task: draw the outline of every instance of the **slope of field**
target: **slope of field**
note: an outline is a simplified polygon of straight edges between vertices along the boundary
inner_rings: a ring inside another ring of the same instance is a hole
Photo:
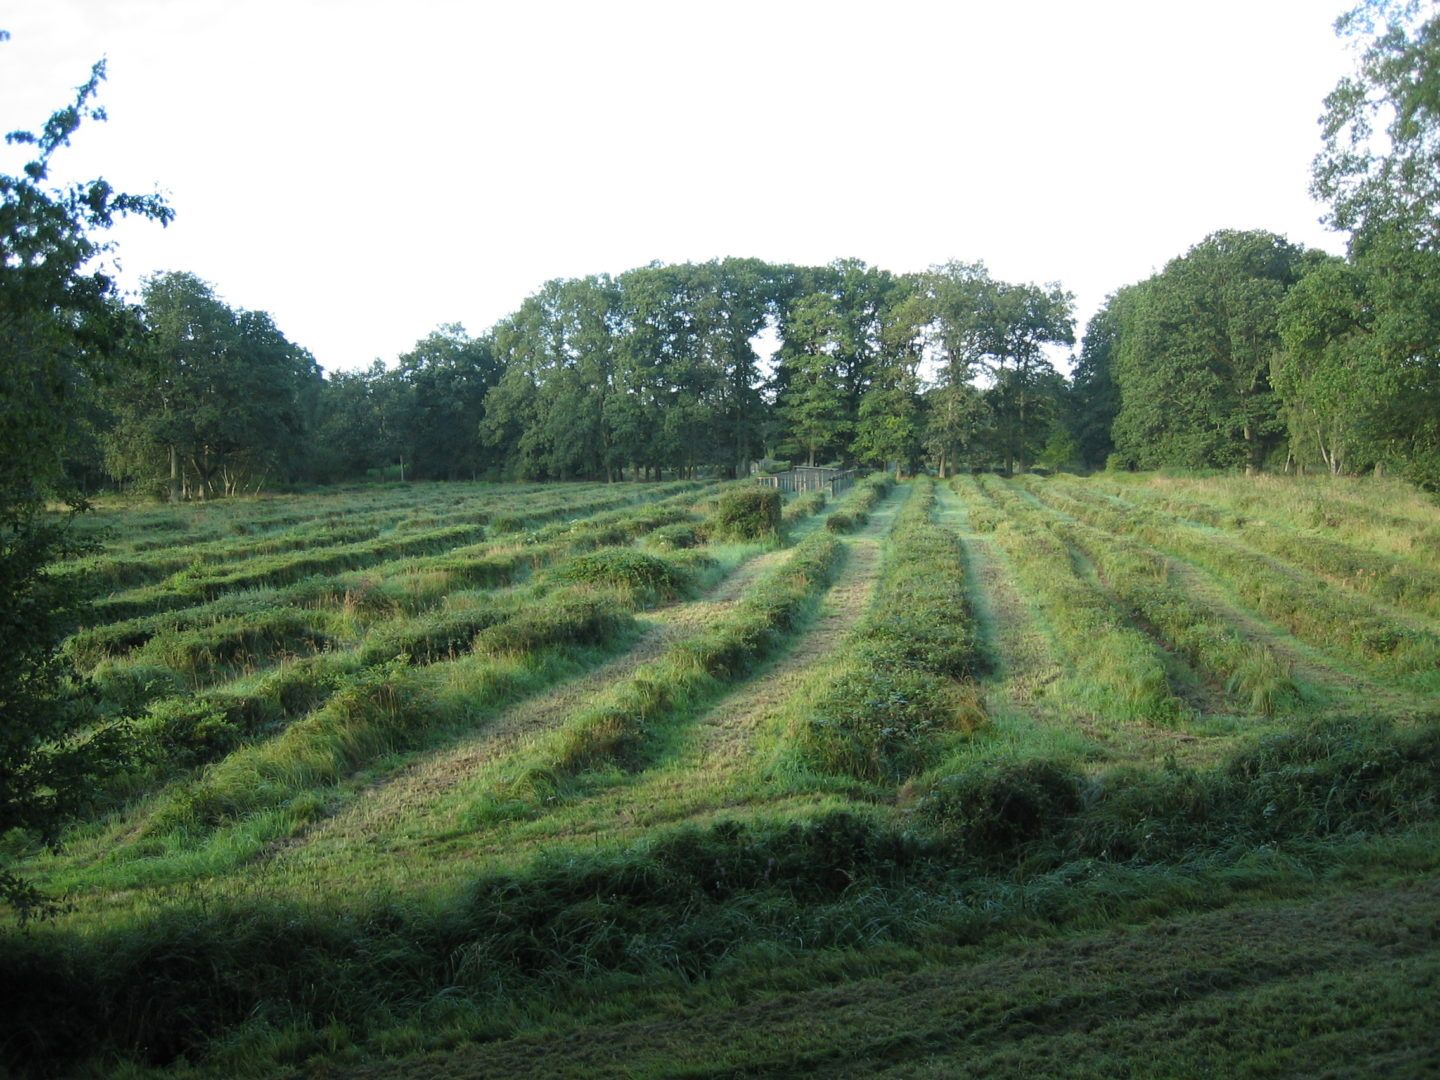
[[[0,933],[0,1053],[17,1074],[492,1076],[954,1076],[1427,1075],[1440,1065],[1440,706],[1440,507],[1388,483],[1109,476],[868,480],[836,500],[792,499],[778,533],[752,540],[721,536],[713,513],[722,485],[421,486],[112,515],[106,553],[60,572],[89,574],[100,591],[96,624],[78,628],[66,647],[103,690],[97,721],[129,712],[145,754],[53,854],[7,837],[6,857],[70,905],[47,922]]]

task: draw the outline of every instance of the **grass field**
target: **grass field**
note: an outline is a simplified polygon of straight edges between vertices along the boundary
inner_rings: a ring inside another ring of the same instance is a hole
[[[144,755],[53,854],[4,837],[4,857],[70,905],[52,920],[0,932],[0,1054],[16,1074],[431,1077],[570,1076],[1432,1076],[1440,1063],[1440,505],[1385,481],[1111,476],[868,480],[837,499],[737,508],[737,485],[414,485],[175,508],[105,508],[82,526],[105,538],[104,553],[56,573],[86,573],[97,589],[94,624],[76,627],[66,649],[102,689],[101,713],[132,713]]]

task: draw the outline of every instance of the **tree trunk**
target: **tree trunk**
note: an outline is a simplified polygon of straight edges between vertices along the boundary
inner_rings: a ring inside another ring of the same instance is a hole
[[[178,503],[181,499],[181,487],[178,454],[176,447],[172,444],[169,449],[170,474],[169,479],[169,502]]]

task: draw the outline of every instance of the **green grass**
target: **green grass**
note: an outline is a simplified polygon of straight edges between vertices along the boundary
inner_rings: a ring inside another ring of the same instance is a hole
[[[0,929],[0,1072],[82,1076],[965,1076],[1424,1075],[1434,1060],[1440,862],[1440,720],[1428,667],[1425,544],[1440,510],[1404,488],[1298,481],[1111,477],[893,483],[879,476],[832,501],[804,495],[767,510],[760,542],[721,543],[720,502],[749,485],[405,486],[189,508],[115,507],[104,512],[116,535],[91,568],[105,580],[149,587],[183,547],[195,581],[263,583],[78,631],[67,647],[100,681],[102,714],[132,710],[146,756],[50,854],[19,833],[0,838],[0,868],[22,870],[69,905],[48,922]],[[436,548],[290,581],[266,578],[290,555],[412,540]],[[1339,567],[1383,567],[1392,585],[1337,588]]]

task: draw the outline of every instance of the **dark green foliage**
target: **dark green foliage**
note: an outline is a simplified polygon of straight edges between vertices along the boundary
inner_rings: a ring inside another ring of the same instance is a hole
[[[1279,347],[1278,312],[1287,290],[1300,278],[1302,251],[1273,233],[1227,231],[1211,235],[1146,282],[1123,291],[1110,302],[1115,321],[1109,365],[1121,400],[1112,435],[1118,455],[1147,469],[1162,466],[1259,468],[1280,441],[1279,408],[1269,382],[1271,357]]]
[[[735,487],[722,493],[710,522],[712,535],[718,540],[763,540],[776,538],[780,530],[783,500],[779,490],[757,486]]]
[[[131,214],[167,222],[173,214],[159,198],[122,194],[101,178],[60,187],[50,181],[51,157],[69,142],[83,122],[105,117],[93,100],[106,69],[97,63],[72,104],[54,113],[39,132],[13,131],[5,141],[34,149],[20,175],[0,175],[0,445],[0,607],[0,836],[18,828],[54,845],[62,825],[89,801],[96,782],[126,757],[123,733],[113,728],[95,729],[92,703],[59,650],[60,641],[80,610],[81,598],[75,584],[48,573],[49,564],[84,551],[62,521],[46,513],[47,500],[67,501],[73,513],[85,505],[63,468],[74,446],[86,440],[97,388],[135,328],[133,313],[124,307],[105,268],[108,246],[95,237],[118,217]],[[37,892],[0,864],[0,902],[15,905],[23,915],[43,906]]]

